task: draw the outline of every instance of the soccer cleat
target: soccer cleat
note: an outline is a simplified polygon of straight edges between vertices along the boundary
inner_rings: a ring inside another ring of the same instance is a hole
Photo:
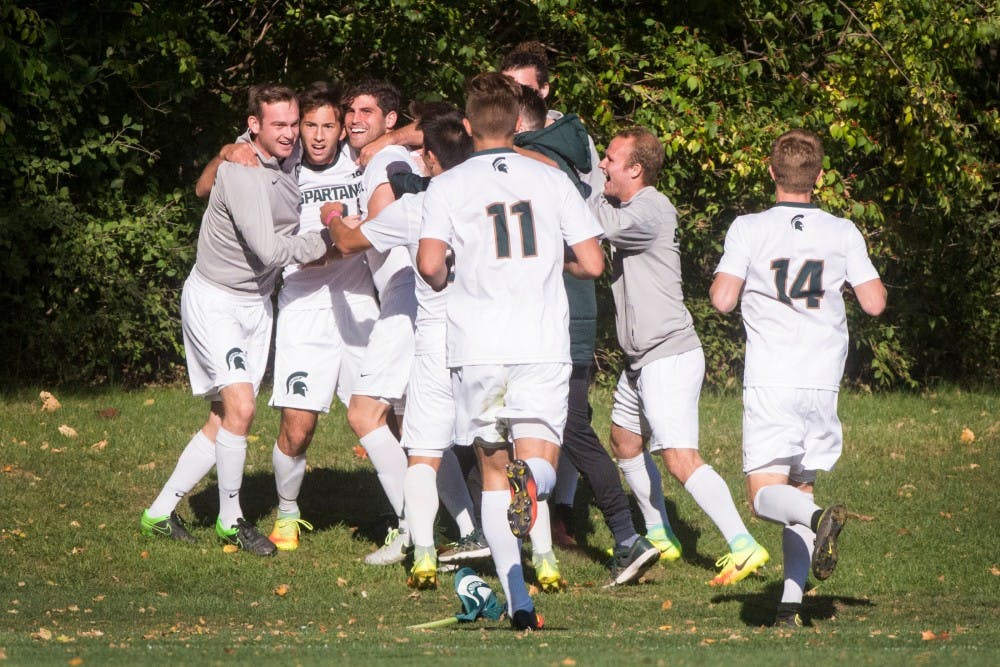
[[[756,541],[752,541],[750,545],[743,549],[726,554],[716,562],[716,566],[721,568],[720,572],[708,583],[713,586],[734,584],[744,579],[766,563],[769,559],[769,553],[760,545]]]
[[[407,585],[412,588],[420,590],[424,590],[437,588],[437,561],[432,549],[415,560],[407,580]]]
[[[844,505],[836,504],[828,507],[823,511],[817,525],[815,545],[811,565],[814,576],[819,580],[826,580],[831,576],[837,564],[838,556],[837,538],[847,520],[847,510]]]
[[[513,535],[519,538],[526,538],[535,522],[537,511],[537,488],[529,467],[523,460],[515,459],[505,467],[507,477],[511,493],[511,502],[508,511],[508,519]]]
[[[196,542],[195,538],[188,532],[184,521],[176,511],[172,512],[168,515],[160,517],[152,517],[148,514],[148,510],[144,510],[140,522],[140,531],[142,535],[149,537],[164,535],[174,540],[186,542]]]
[[[631,547],[616,547],[610,565],[611,577],[605,588],[636,582],[661,558],[661,551],[647,539],[639,536]]]
[[[246,551],[255,555],[266,556],[273,556],[278,548],[251,523],[241,517],[236,519],[236,524],[229,529],[225,529],[221,523],[221,519],[217,519],[215,530],[220,539],[228,544],[233,544]]]
[[[389,565],[401,562],[406,559],[407,556],[412,549],[408,533],[397,528],[391,528],[388,532],[383,546],[364,557],[365,563],[371,565]]]
[[[558,562],[553,552],[545,554],[532,554],[532,564],[535,570],[536,579],[542,592],[559,592],[562,588],[562,578],[558,568]]]
[[[491,551],[482,534],[477,528],[471,533],[461,538],[438,556],[439,563],[450,563],[485,558],[491,556]]]
[[[646,532],[645,539],[658,549],[660,553],[659,559],[666,561],[676,561],[681,557],[682,551],[680,542],[672,532],[668,532],[664,526],[661,525]]]
[[[312,531],[314,527],[308,522],[296,517],[284,517],[276,520],[272,531],[268,538],[279,550],[288,551],[297,549],[299,545],[299,535],[302,528]]]
[[[801,603],[785,603],[783,602],[778,604],[774,623],[774,627],[789,629],[796,629],[804,627],[805,624],[800,614],[801,607]]]
[[[510,620],[513,629],[519,631],[530,631],[541,630],[544,625],[544,618],[533,609],[531,610],[516,610]]]

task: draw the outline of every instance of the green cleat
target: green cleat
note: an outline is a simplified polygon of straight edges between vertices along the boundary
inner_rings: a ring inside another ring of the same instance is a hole
[[[716,566],[721,568],[720,572],[708,583],[713,586],[734,584],[744,579],[766,563],[769,559],[769,553],[760,545],[756,541],[752,541],[748,546],[737,551],[728,553],[716,562]]]
[[[160,535],[168,537],[174,540],[191,543],[197,541],[188,531],[184,521],[176,511],[172,512],[168,515],[160,517],[152,517],[148,514],[148,510],[144,510],[140,523],[140,533],[148,538]]]
[[[671,562],[680,559],[682,555],[682,551],[680,542],[672,532],[668,532],[665,527],[661,525],[649,530],[644,537],[654,546],[659,550],[660,554],[659,559],[663,561],[667,561]]]

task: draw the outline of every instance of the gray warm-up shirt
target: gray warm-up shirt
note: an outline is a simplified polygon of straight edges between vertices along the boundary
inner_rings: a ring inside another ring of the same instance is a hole
[[[677,212],[668,198],[651,186],[646,186],[628,201],[615,206],[603,196],[590,200],[590,206],[605,232],[605,238],[613,245],[612,264],[612,289],[616,310],[616,326],[619,342],[626,355],[629,369],[637,370],[654,360],[683,353],[700,347],[700,342],[693,326],[693,320],[683,301],[679,244],[677,232]]]
[[[280,269],[289,264],[310,262],[324,257],[328,246],[329,236],[319,232],[293,236],[299,222],[299,189],[297,179],[300,152],[297,146],[295,153],[281,163],[273,157],[265,159],[258,151],[259,167],[246,167],[225,161],[219,168],[200,229],[194,270],[211,283],[231,293],[268,295],[272,292]]]

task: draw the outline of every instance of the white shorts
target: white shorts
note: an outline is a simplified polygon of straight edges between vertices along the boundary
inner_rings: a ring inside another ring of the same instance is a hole
[[[286,308],[279,311],[277,319],[273,393],[268,405],[327,413],[335,392],[344,406],[348,404],[373,325],[379,314],[378,306],[374,298],[340,302],[337,307],[314,310],[299,310]]]
[[[267,364],[273,318],[273,307],[270,299],[256,295],[236,295],[214,286],[193,270],[183,286],[181,301],[182,329],[187,367],[193,395],[212,401],[220,400],[219,390],[229,385],[239,383],[252,383],[255,395],[258,390]]]
[[[837,413],[838,392],[829,390],[767,387],[746,387],[744,391],[743,436],[743,471],[747,473],[774,464],[789,465],[796,481],[810,481],[800,473],[819,470],[830,471],[842,453],[842,428]]]
[[[403,273],[380,293],[380,314],[374,325],[352,394],[383,399],[396,405],[397,409],[406,391],[414,356],[414,325],[417,308],[412,271]]]
[[[705,369],[703,349],[699,347],[687,352],[653,361],[641,368],[638,374],[623,372],[615,389],[611,419],[614,424],[648,439],[651,451],[674,448],[698,449],[699,419],[698,406]]]
[[[445,364],[445,353],[442,349],[439,353],[423,354],[415,356],[407,393],[406,411],[403,422],[401,443],[410,455],[440,457],[455,441],[455,402],[453,397],[450,371]]]
[[[538,438],[560,445],[566,421],[570,378],[572,367],[570,363],[547,363],[541,364],[487,365],[472,365],[451,370],[456,407],[456,438],[460,444],[471,444],[476,437],[488,443],[496,443],[524,438]]]

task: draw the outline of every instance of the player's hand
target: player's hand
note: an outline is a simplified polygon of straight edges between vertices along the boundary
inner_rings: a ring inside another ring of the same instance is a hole
[[[224,146],[219,152],[219,156],[225,161],[250,167],[256,167],[260,165],[256,153],[250,144],[245,142],[239,142]]]
[[[320,211],[320,219],[325,226],[329,227],[329,221],[334,217],[344,217],[347,212],[346,204],[339,202],[329,202],[322,205]]]
[[[340,259],[344,257],[343,253],[335,246],[331,246],[327,251],[325,256],[312,262],[298,265],[300,270],[321,267],[325,266],[331,262]]]
[[[365,167],[378,152],[387,146],[394,145],[394,141],[393,132],[390,130],[381,136],[362,148],[359,154],[357,161],[360,167]]]

